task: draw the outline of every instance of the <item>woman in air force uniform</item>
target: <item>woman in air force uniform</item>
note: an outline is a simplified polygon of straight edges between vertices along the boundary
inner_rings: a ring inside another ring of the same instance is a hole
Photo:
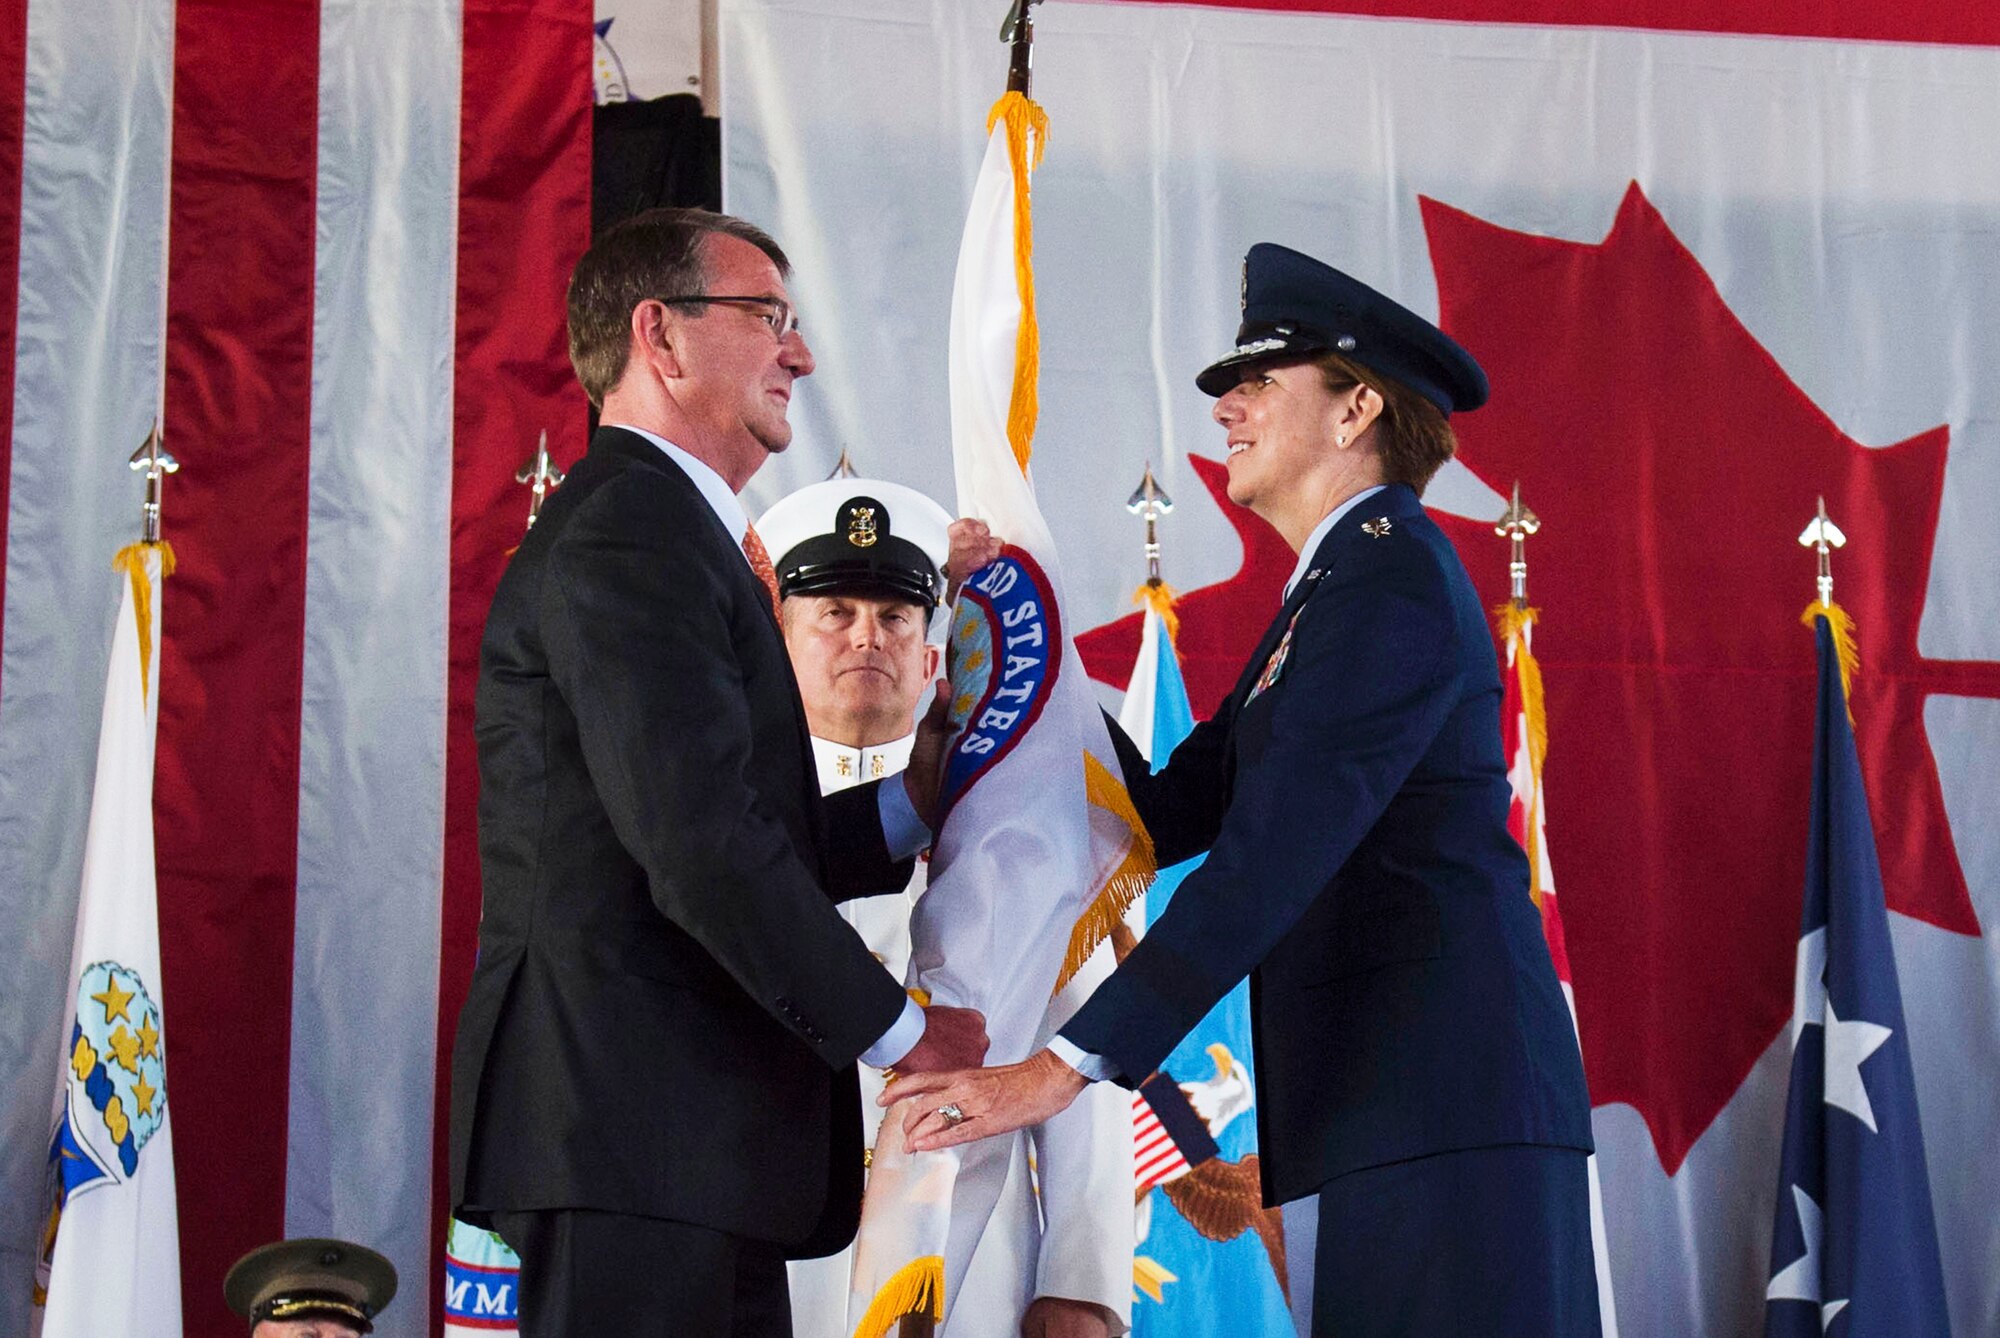
[[[1353,278],[1286,247],[1258,244],[1245,260],[1243,321],[1233,350],[1197,377],[1227,435],[1229,495],[1274,525],[1300,555],[1279,611],[1229,697],[1156,774],[1121,740],[1124,775],[1163,865],[1208,851],[1146,937],[1046,1049],[1018,1066],[905,1078],[883,1100],[919,1095],[908,1120],[915,1147],[943,1146],[1045,1119],[1094,1079],[1137,1086],[1239,978],[1250,976],[1265,1201],[1286,1206],[1294,1308],[1313,1335],[1588,1335],[1599,1329],[1587,1203],[1588,1103],[1574,1032],[1528,894],[1526,858],[1505,827],[1510,794],[1501,754],[1501,691],[1493,641],[1467,572],[1418,497],[1456,446],[1448,416],[1483,404],[1488,383],[1473,357],[1431,324]]]

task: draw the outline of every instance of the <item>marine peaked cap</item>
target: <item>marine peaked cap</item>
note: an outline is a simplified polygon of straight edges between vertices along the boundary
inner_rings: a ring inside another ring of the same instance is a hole
[[[755,525],[768,550],[779,555],[775,563],[781,596],[843,594],[907,599],[932,612],[945,592],[941,570],[947,557],[950,515],[936,502],[916,490],[887,481],[858,478],[836,478],[802,488],[774,504]]]
[[[1424,396],[1446,414],[1478,408],[1489,396],[1485,372],[1465,349],[1431,323],[1351,276],[1300,252],[1273,243],[1257,243],[1246,254],[1243,271],[1243,317],[1233,349],[1196,376],[1197,386],[1217,398],[1239,383],[1238,368],[1251,364],[1303,358],[1331,350]]]
[[[225,1299],[231,1310],[249,1320],[252,1327],[269,1320],[332,1318],[345,1322],[364,1334],[372,1332],[372,1321],[392,1299],[399,1283],[394,1267],[381,1253],[339,1239],[304,1238],[267,1244],[246,1254],[232,1266],[224,1282]]]

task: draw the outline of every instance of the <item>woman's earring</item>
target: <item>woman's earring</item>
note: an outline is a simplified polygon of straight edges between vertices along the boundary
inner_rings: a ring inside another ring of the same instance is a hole
[[[1336,447],[1344,447],[1346,438],[1344,433],[1337,433],[1336,438]]]

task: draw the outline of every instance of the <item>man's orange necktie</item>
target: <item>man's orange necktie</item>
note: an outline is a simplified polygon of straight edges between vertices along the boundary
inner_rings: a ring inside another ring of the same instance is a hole
[[[771,603],[771,609],[774,620],[782,624],[777,578],[772,558],[753,526],[746,526],[742,546],[753,572],[767,589]]]

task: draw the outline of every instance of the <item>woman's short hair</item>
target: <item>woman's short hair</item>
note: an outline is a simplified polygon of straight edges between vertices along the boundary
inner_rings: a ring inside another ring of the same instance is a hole
[[[703,245],[708,236],[721,233],[754,245],[773,261],[781,276],[789,275],[789,262],[779,245],[760,228],[732,216],[690,208],[659,208],[637,214],[606,229],[576,265],[567,290],[568,348],[573,367],[592,405],[601,409],[604,396],[622,380],[629,352],[631,312],[643,300],[704,293],[707,281]],[[707,308],[692,302],[676,309],[697,316]]]
[[[1336,393],[1364,383],[1381,395],[1384,407],[1373,427],[1386,482],[1408,484],[1420,497],[1431,479],[1456,451],[1456,436],[1446,415],[1428,398],[1336,352],[1325,351],[1310,359],[1319,369],[1329,390]]]

